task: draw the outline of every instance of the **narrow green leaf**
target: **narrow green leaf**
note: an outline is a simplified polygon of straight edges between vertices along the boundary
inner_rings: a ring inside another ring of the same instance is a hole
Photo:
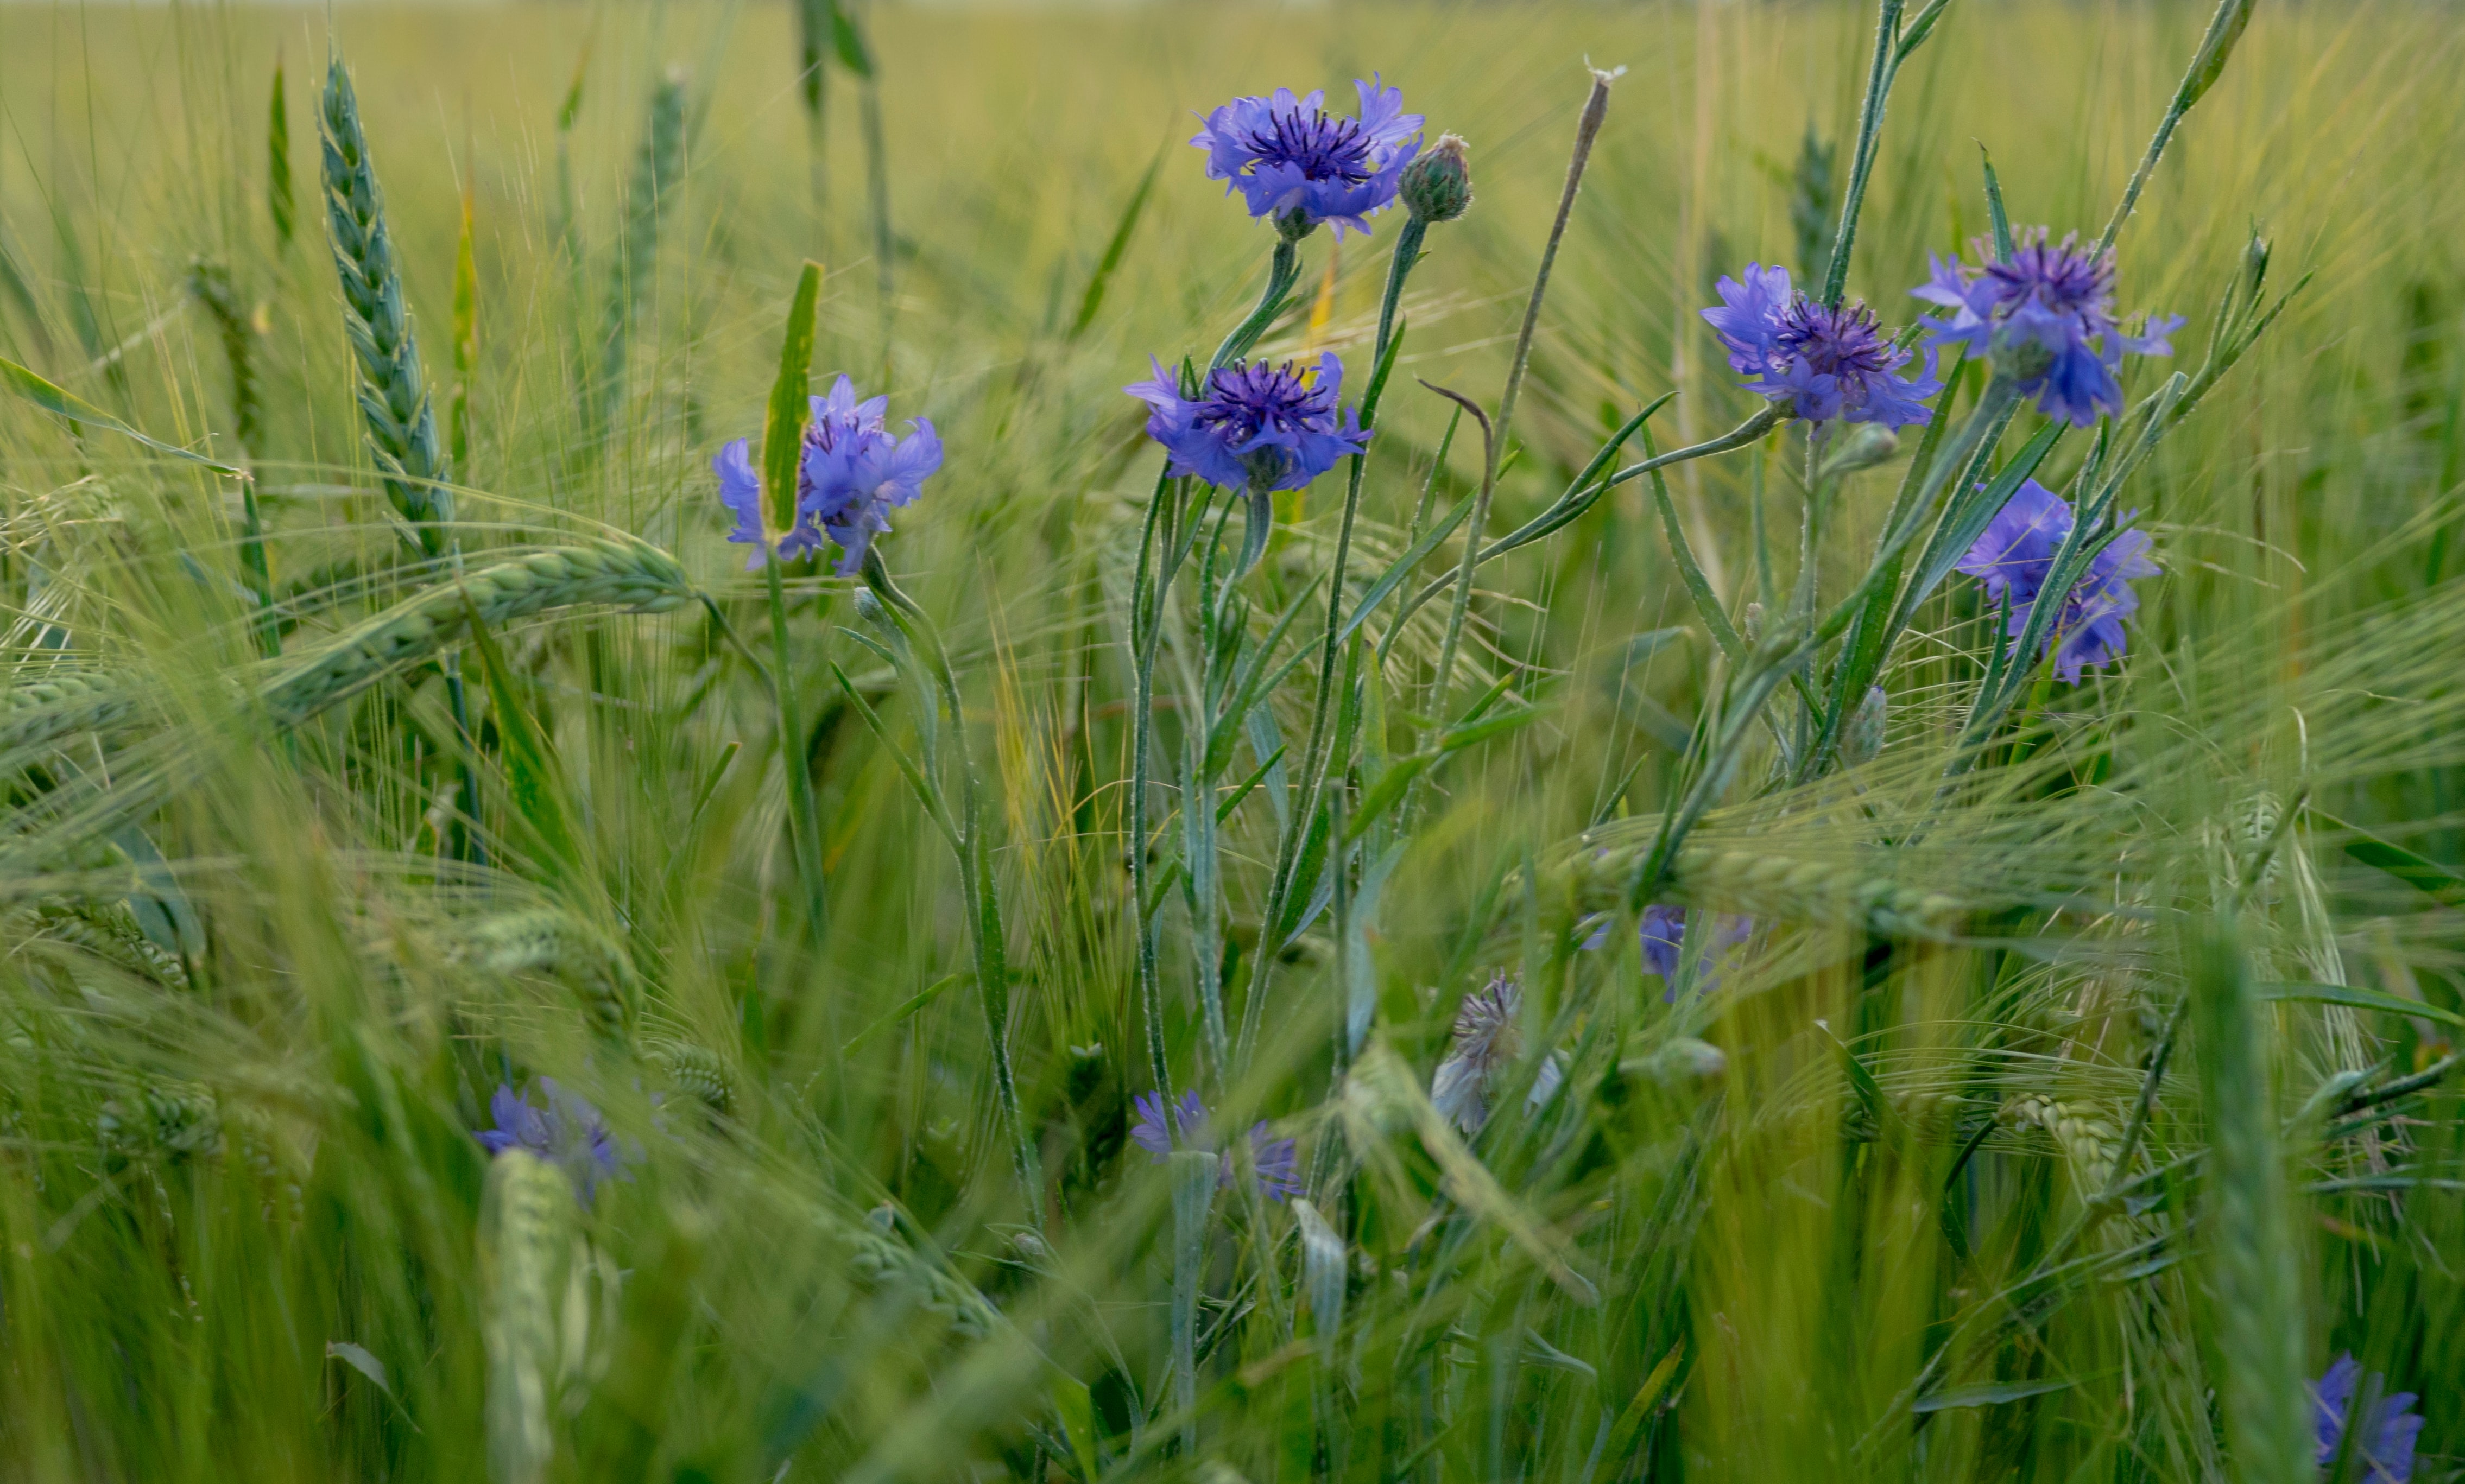
[[[1655,1365],[1634,1396],[1621,1412],[1612,1429],[1605,1458],[1611,1461],[1623,1460],[1632,1450],[1653,1408],[1666,1392],[1683,1356],[1683,1344],[1682,1340],[1671,1344],[1671,1348]]]
[[[834,4],[830,8],[833,47],[841,64],[859,77],[869,79],[874,77],[875,63],[866,41],[855,18],[844,4]]]
[[[2254,8],[2253,0],[2223,0],[2193,61],[2180,86],[2174,105],[2175,113],[2187,112],[2218,79],[2248,24]]]
[[[1064,339],[1076,341],[1091,324],[1099,311],[1111,280],[1124,256],[1133,233],[1142,217],[1165,156],[1160,150],[1142,177],[1123,210],[1086,286],[1078,311]]]
[[[795,524],[798,465],[806,427],[810,420],[809,373],[814,342],[817,299],[823,269],[810,259],[803,266],[786,325],[778,372],[768,402],[761,461],[766,546],[772,548]]]
[[[1082,1478],[1091,1482],[1098,1478],[1099,1471],[1095,1440],[1095,1415],[1090,1386],[1073,1377],[1062,1373],[1056,1377],[1052,1387],[1052,1398],[1073,1455],[1079,1467]]]
[[[1412,780],[1439,759],[1440,754],[1433,751],[1421,751],[1405,755],[1385,769],[1364,793],[1358,805],[1347,818],[1344,842],[1348,844],[1358,839],[1388,810],[1400,802]]]
[[[493,705],[506,780],[508,799],[516,819],[522,824],[545,862],[569,882],[579,882],[584,865],[568,792],[552,742],[541,731],[477,605],[465,598],[471,639]]]
[[[155,451],[234,477],[247,478],[245,471],[151,437],[99,408],[82,400],[30,369],[5,358],[0,358],[0,378],[13,392],[37,406],[72,421],[116,432]]]
[[[852,1053],[877,1034],[898,1025],[930,1004],[950,988],[966,981],[971,976],[962,972],[945,975],[874,1022],[844,1044],[843,1052]]]
[[[1945,1410],[1993,1406],[2066,1390],[2076,1384],[2073,1380],[2064,1379],[1981,1385],[1944,1390],[1920,1399],[1910,1406],[1913,1413],[1925,1414]]]
[[[2325,814],[2314,808],[2310,812],[2324,826],[2353,835],[2343,848],[2349,858],[2393,875],[2442,905],[2465,904],[2465,877],[2408,849],[2376,836],[2349,823]]]
[[[1981,142],[1980,148],[1987,200],[1997,261],[2010,262],[2015,253],[2015,244],[1998,177],[1991,163],[1990,154]]]
[[[2465,1027],[2465,1016],[2414,999],[2356,986],[2311,983],[2265,983],[2253,986],[2255,996],[2264,1001],[2328,1004],[2422,1018],[2455,1027]]]
[[[1449,728],[1439,736],[1439,748],[1445,752],[1458,751],[1523,727],[1543,714],[1539,707],[1522,707]]]
[[[477,284],[475,244],[475,179],[466,179],[461,195],[460,227],[453,283],[452,311],[452,359],[455,376],[449,402],[449,454],[453,470],[468,481],[469,401],[477,350]]]
[[[291,172],[284,66],[278,50],[270,91],[267,142],[268,208],[278,249],[288,250],[295,237],[296,207]]]

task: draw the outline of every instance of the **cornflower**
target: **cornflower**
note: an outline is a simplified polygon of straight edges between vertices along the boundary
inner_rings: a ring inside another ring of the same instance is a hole
[[[2361,1484],[2409,1484],[2416,1439],[2427,1419],[2409,1409],[2418,1398],[2413,1392],[2382,1397],[2368,1418],[2356,1418],[2356,1389],[2363,1371],[2349,1352],[2332,1364],[2315,1386],[2311,1387],[2317,1446],[2316,1462],[2323,1468],[2333,1465],[2343,1448],[2348,1421],[2361,1421],[2364,1429],[2354,1444],[2355,1476]],[[2376,1386],[2382,1379],[2375,1374],[2371,1380]]]
[[[1325,353],[1313,373],[1295,370],[1293,364],[1237,363],[1210,371],[1198,398],[1184,398],[1172,374],[1153,361],[1154,380],[1128,385],[1123,390],[1151,407],[1146,432],[1168,451],[1170,475],[1194,476],[1220,488],[1245,490],[1253,494],[1305,488],[1345,455],[1365,452],[1369,433],[1359,426],[1357,410],[1338,407],[1344,368],[1335,354]]]
[[[1270,97],[1241,96],[1212,111],[1189,144],[1209,151],[1208,177],[1227,181],[1227,193],[1242,192],[1253,217],[1272,217],[1286,239],[1299,240],[1323,222],[1332,225],[1339,241],[1346,228],[1368,234],[1366,217],[1393,205],[1405,168],[1418,150],[1423,116],[1403,113],[1400,89],[1383,88],[1376,79],[1356,81],[1361,109],[1357,119],[1326,114],[1322,89],[1297,99],[1289,89],[1278,89]]]
[[[1664,979],[1664,1003],[1675,1001],[1677,975],[1688,925],[1687,908],[1654,904],[1646,907],[1638,926],[1645,972]],[[1752,919],[1741,916],[1711,919],[1715,935],[1697,981],[1697,987],[1707,992],[1718,986],[1719,974],[1713,963],[1725,949],[1744,941],[1752,933]]]
[[[1210,1115],[1195,1090],[1187,1092],[1172,1107],[1172,1128],[1167,1128],[1164,1099],[1156,1093],[1141,1094],[1133,1099],[1139,1116],[1128,1136],[1133,1143],[1151,1154],[1151,1163],[1162,1163],[1174,1151],[1173,1128],[1177,1128],[1185,1146],[1204,1152]],[[1303,1189],[1298,1178],[1297,1141],[1272,1138],[1266,1121],[1255,1122],[1248,1132],[1258,1194],[1278,1202]],[[1233,1163],[1229,1150],[1219,1155],[1218,1188],[1230,1187],[1233,1177]]]
[[[910,504],[920,497],[922,482],[940,469],[944,452],[929,419],[912,419],[904,438],[889,432],[885,424],[886,396],[858,401],[852,381],[842,373],[829,396],[810,398],[811,413],[800,454],[795,524],[776,544],[783,559],[793,560],[818,549],[826,537],[843,549],[835,569],[844,577],[858,570],[875,535],[889,532],[886,510]],[[753,546],[745,569],[756,570],[765,563],[760,479],[750,460],[748,439],[736,439],[724,446],[712,464],[720,478],[722,501],[738,520],[727,541]]]
[[[1875,423],[1888,429],[1929,422],[1932,412],[1923,400],[1941,392],[1936,351],[1929,346],[1923,372],[1906,379],[1897,374],[1915,358],[1881,333],[1874,312],[1860,300],[1832,308],[1793,289],[1788,268],[1749,263],[1742,281],[1724,277],[1715,284],[1723,304],[1699,311],[1727,348],[1730,368],[1749,378],[1742,385],[1774,402],[1788,402],[1792,415],[1813,422]]]
[[[1911,295],[1952,309],[1950,316],[1924,321],[1936,344],[1962,343],[1972,354],[1993,356],[1998,375],[2010,375],[2045,414],[2086,428],[2102,412],[2119,415],[2124,409],[2119,372],[2123,355],[2171,356],[2170,333],[2185,322],[2181,316],[2150,315],[2140,336],[2126,335],[2113,312],[2115,259],[2111,250],[2095,256],[2076,248],[2076,233],[2050,245],[2047,228],[2025,233],[2009,261],[1997,260],[1983,241],[1976,245],[1984,265],[1973,272],[1963,262],[1932,256],[1933,277]]]
[[[509,1084],[500,1084],[489,1103],[494,1125],[476,1136],[493,1156],[517,1146],[566,1170],[586,1203],[594,1196],[598,1182],[605,1177],[630,1178],[623,1170],[629,1157],[607,1128],[597,1109],[585,1098],[566,1090],[550,1077],[537,1078],[532,1088],[544,1096],[544,1104],[531,1102],[529,1090],[519,1096]]]
[[[2075,525],[2071,505],[2032,478],[2024,482],[1957,565],[1958,570],[1982,580],[1989,603],[2009,603],[2008,637],[2020,638],[2048,580],[2055,555]],[[2128,644],[2123,622],[2140,605],[2129,580],[2158,574],[2159,568],[2147,556],[2152,544],[2146,533],[2126,529],[2099,551],[2081,579],[2062,597],[2063,609],[2046,631],[2037,657],[2054,649],[2055,671],[2066,683],[2076,684],[2081,671],[2121,660]]]

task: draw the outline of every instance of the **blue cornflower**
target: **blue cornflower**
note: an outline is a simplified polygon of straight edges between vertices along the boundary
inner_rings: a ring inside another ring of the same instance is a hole
[[[1647,906],[1638,924],[1645,972],[1664,979],[1664,1002],[1675,1002],[1677,976],[1687,928],[1688,908],[1655,904]],[[1743,916],[1712,917],[1716,936],[1698,973],[1695,986],[1706,993],[1717,987],[1719,979],[1716,963],[1725,949],[1743,941],[1752,933],[1753,919]]]
[[[811,397],[811,419],[806,431],[799,463],[796,521],[778,543],[782,556],[791,560],[819,548],[826,536],[843,548],[836,568],[841,575],[852,574],[861,565],[874,535],[889,531],[886,510],[917,500],[922,481],[940,469],[944,450],[929,419],[913,419],[904,437],[890,433],[885,425],[886,396],[858,401],[851,379],[841,374],[828,397]],[[727,541],[754,546],[746,569],[758,569],[765,560],[759,477],[750,461],[746,439],[729,442],[714,461],[723,504],[738,518]]]
[[[518,1147],[567,1170],[586,1203],[593,1197],[598,1181],[606,1177],[631,1178],[622,1169],[628,1156],[607,1128],[598,1111],[586,1099],[561,1087],[553,1078],[538,1077],[533,1088],[544,1096],[544,1106],[531,1102],[528,1093],[518,1096],[510,1085],[501,1083],[491,1097],[490,1110],[495,1127],[479,1131],[477,1137],[492,1155]]]
[[[1749,264],[1742,281],[1724,277],[1715,285],[1724,303],[1699,312],[1727,348],[1730,367],[1748,378],[1744,387],[1775,402],[1788,401],[1794,415],[1817,423],[1838,420],[1894,428],[1929,422],[1932,410],[1923,402],[1943,389],[1936,375],[1937,352],[1929,346],[1924,370],[1910,380],[1896,374],[1915,358],[1880,333],[1874,312],[1860,300],[1833,309],[1794,291],[1786,267]]]
[[[1401,89],[1384,88],[1375,79],[1356,81],[1361,105],[1358,120],[1326,114],[1322,89],[1297,99],[1289,89],[1278,89],[1270,98],[1239,97],[1214,110],[1190,144],[1209,151],[1208,177],[1228,181],[1227,193],[1242,192],[1253,217],[1272,216],[1286,235],[1297,239],[1322,222],[1332,224],[1339,240],[1346,228],[1369,233],[1366,217],[1393,205],[1404,169],[1418,150],[1423,116],[1402,113]]]
[[[2069,503],[2033,479],[2025,481],[1959,563],[1956,569],[1982,580],[1989,603],[2009,602],[2008,636],[2021,636],[2048,578],[2055,554],[2073,528],[2075,516]],[[2064,598],[2064,606],[2040,648],[2054,648],[2054,669],[2065,682],[2076,684],[2081,670],[2119,661],[2128,646],[2123,622],[2140,605],[2129,580],[2155,575],[2161,569],[2147,557],[2152,543],[2146,533],[2126,529],[2093,559],[2088,570]]]
[[[2356,1477],[2364,1484],[2409,1484],[2415,1442],[2427,1419],[2409,1410],[2418,1398],[2411,1392],[2382,1397],[2373,1415],[2365,1420],[2355,1445]],[[2342,1449],[2345,1429],[2356,1405],[2357,1383],[2363,1372],[2349,1352],[2333,1363],[2312,1390],[2318,1465],[2332,1466]]]
[[[1265,1120],[1252,1126],[1249,1137],[1259,1194],[1278,1202],[1303,1189],[1298,1178],[1297,1142],[1291,1139],[1273,1139]],[[1159,1094],[1147,1093],[1133,1098],[1139,1116],[1128,1137],[1134,1144],[1151,1153],[1151,1163],[1161,1163],[1173,1151],[1173,1137],[1165,1120],[1166,1106]],[[1173,1120],[1187,1148],[1202,1150],[1210,1114],[1195,1091],[1187,1091],[1173,1106]],[[1231,1185],[1234,1166],[1229,1151],[1219,1156],[1219,1188]]]
[[[1303,489],[1345,455],[1365,452],[1369,433],[1359,426],[1357,410],[1338,407],[1344,369],[1335,354],[1325,353],[1313,375],[1296,371],[1292,364],[1238,363],[1210,371],[1198,399],[1185,399],[1172,374],[1153,361],[1155,378],[1123,388],[1152,408],[1145,431],[1169,453],[1169,474],[1194,476],[1217,487],[1260,492]]]
[[[1924,321],[1937,344],[1960,343],[1973,355],[1996,355],[1999,373],[2017,376],[2021,394],[2033,398],[2043,412],[2080,427],[2092,426],[2100,411],[2120,415],[2124,406],[2118,374],[2123,354],[2171,356],[2169,334],[2185,322],[2181,316],[2151,315],[2140,336],[2124,335],[2112,310],[2116,261],[2110,250],[2096,256],[2076,249],[2076,233],[2050,245],[2046,228],[2025,233],[2010,261],[2000,261],[1980,242],[1981,268],[1973,274],[1963,262],[1934,257],[1932,279],[1910,292],[1915,297],[1951,308],[1950,316]]]

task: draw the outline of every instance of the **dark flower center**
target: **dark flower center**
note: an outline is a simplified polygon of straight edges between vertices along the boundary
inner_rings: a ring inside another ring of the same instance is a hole
[[[2071,250],[2071,238],[2060,244],[2032,241],[2016,250],[2010,262],[1989,261],[1984,271],[1995,283],[2000,299],[2014,305],[2033,298],[2044,308],[2066,315],[2097,310],[2111,299],[2114,270],[2111,255],[2096,257]]]
[[[1368,163],[1371,142],[1356,121],[1315,111],[1306,118],[1297,111],[1276,115],[1272,131],[1253,129],[1248,138],[1249,147],[1263,161],[1296,166],[1310,180],[1335,180],[1356,185],[1367,181],[1374,173]]]
[[[1813,372],[1848,379],[1880,376],[1889,369],[1892,348],[1879,333],[1874,312],[1861,301],[1832,309],[1798,294],[1780,316],[1774,344],[1785,353],[1805,363]]]
[[[1253,441],[1263,430],[1289,433],[1304,431],[1322,431],[1331,425],[1337,409],[1334,391],[1311,387],[1287,362],[1278,367],[1262,363],[1224,367],[1212,372],[1192,422],[1236,445]]]

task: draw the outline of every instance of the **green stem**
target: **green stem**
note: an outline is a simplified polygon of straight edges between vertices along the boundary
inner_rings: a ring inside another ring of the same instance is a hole
[[[1340,522],[1309,735],[1296,800],[1280,840],[1265,910],[1258,952],[1254,953],[1235,1066],[1246,1069],[1255,1046],[1279,946],[1272,941],[1290,901],[1299,858],[1330,763],[1328,744],[1348,565],[1365,475],[1366,454],[1354,454],[1349,461],[1345,499]],[[1390,259],[1371,364],[1383,369],[1387,365],[1395,314],[1407,279],[1417,261],[1429,223],[1416,215],[1410,218],[1398,237]],[[1373,431],[1384,379],[1374,376],[1359,416],[1365,432]]]
[[[774,654],[771,675],[778,720],[781,762],[786,774],[790,808],[789,830],[791,852],[806,907],[809,941],[818,944],[827,930],[827,896],[818,819],[804,750],[806,739],[795,698],[781,559],[776,547],[765,545],[765,566]]]
[[[1272,258],[1269,277],[1260,298],[1251,314],[1224,339],[1209,364],[1210,372],[1246,356],[1272,322],[1299,275],[1299,241],[1279,237]]]
[[[1827,272],[1822,299],[1827,307],[1837,307],[1841,301],[1868,179],[1874,165],[1889,95],[1898,68],[1899,21],[1905,0],[1881,0],[1872,63],[1860,117],[1860,126],[1840,222]]]
[[[962,697],[944,642],[929,615],[895,584],[877,547],[866,551],[862,578],[923,654],[948,720],[949,744],[955,752],[961,784],[960,861],[970,944],[999,1101],[1011,1137],[1015,1170],[1027,1204],[1029,1222],[1039,1230],[1043,1228],[1043,1185],[1040,1160],[1024,1115],[1008,1041],[1010,1005],[1005,935]]]

